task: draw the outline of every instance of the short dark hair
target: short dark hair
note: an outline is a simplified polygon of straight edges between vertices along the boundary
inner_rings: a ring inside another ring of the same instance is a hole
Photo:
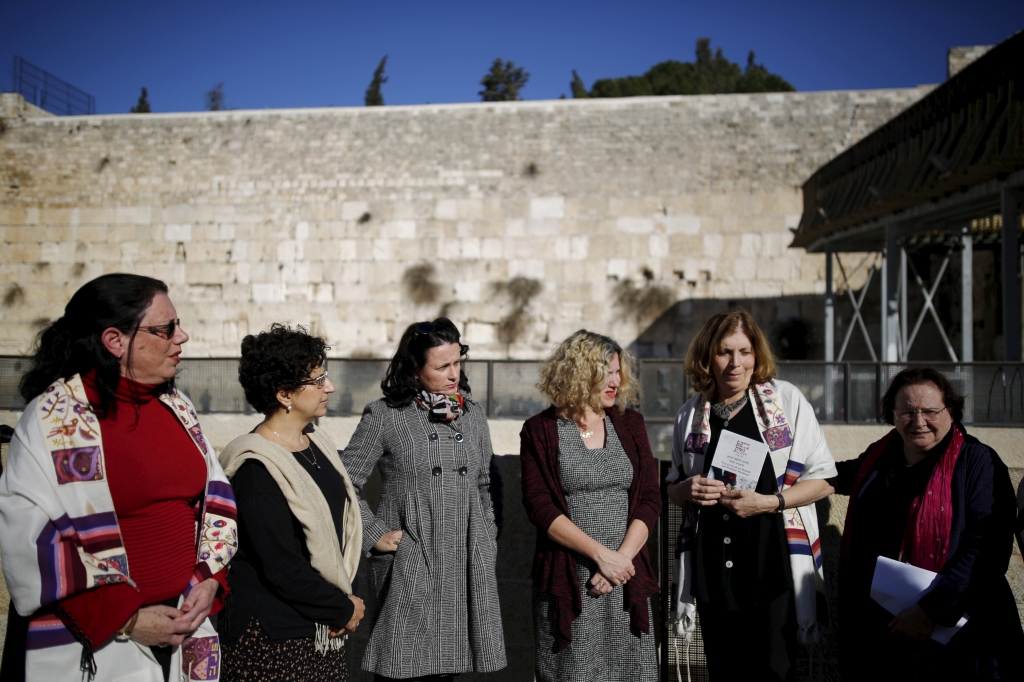
[[[242,342],[238,374],[247,402],[256,410],[265,415],[272,414],[282,407],[276,397],[278,391],[297,391],[315,368],[325,365],[328,346],[323,338],[312,334],[302,325],[293,329],[283,324],[273,323],[269,330],[245,337]]]
[[[119,360],[106,349],[102,341],[103,330],[113,327],[130,336],[128,351],[128,370],[131,377],[134,341],[141,321],[156,295],[169,292],[165,282],[145,276],[125,273],[112,273],[92,279],[77,290],[65,307],[63,316],[45,327],[38,336],[30,370],[22,377],[19,388],[23,398],[28,401],[39,395],[58,378],[67,379],[76,374],[83,375],[95,370],[96,385],[99,401],[93,406],[97,414],[102,417],[117,410],[115,395],[121,378]],[[174,389],[173,379],[157,387],[156,394],[164,394]]]
[[[955,423],[960,424],[963,418],[964,397],[956,393],[948,379],[940,372],[930,367],[909,368],[900,372],[893,378],[881,401],[881,417],[885,423],[893,425],[896,396],[901,389],[907,386],[931,383],[943,394],[944,407],[948,408]]]
[[[392,407],[400,408],[409,405],[420,389],[414,375],[425,365],[427,352],[432,348],[453,343],[459,344],[461,357],[464,359],[469,350],[468,346],[461,343],[461,334],[455,325],[447,317],[440,317],[430,322],[420,322],[411,324],[404,332],[381,385],[382,393]],[[461,369],[459,387],[461,393],[470,393],[471,389],[465,371]]]

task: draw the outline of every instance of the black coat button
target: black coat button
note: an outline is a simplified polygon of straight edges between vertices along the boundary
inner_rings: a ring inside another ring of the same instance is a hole
[[[454,437],[455,441],[460,443],[464,441],[464,437],[462,433],[456,433]]]
[[[459,475],[464,476],[468,475],[467,474],[468,470],[466,466],[461,466],[458,470]]]
[[[433,441],[437,441],[439,437],[437,433],[432,433],[430,434],[429,435],[429,440]]]
[[[440,476],[442,473],[442,468],[440,467],[433,467],[432,472],[433,476]]]

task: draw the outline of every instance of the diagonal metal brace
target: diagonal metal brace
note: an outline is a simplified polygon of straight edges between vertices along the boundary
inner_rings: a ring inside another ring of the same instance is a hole
[[[912,332],[909,336],[905,351],[908,356],[920,328],[927,314],[930,313],[933,318],[939,333],[953,362],[959,362],[956,353],[946,334],[942,323],[933,304],[933,299],[952,256],[953,250],[952,247],[947,253],[929,290],[923,281],[911,259],[907,260],[915,280],[919,286],[924,299],[924,304],[918,316]]]
[[[844,356],[851,336],[855,326],[859,326],[873,362],[877,362],[877,357],[861,313],[861,309],[877,267],[873,264],[870,266],[866,282],[860,293],[859,299],[854,297],[853,292],[838,252],[835,256],[845,285],[846,292],[853,307],[853,314],[851,323],[847,330],[836,361],[841,362]]]

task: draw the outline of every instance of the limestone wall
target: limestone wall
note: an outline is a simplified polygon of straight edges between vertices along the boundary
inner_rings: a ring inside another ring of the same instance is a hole
[[[191,340],[185,353],[194,356],[236,356],[240,337],[277,321],[311,324],[328,336],[334,356],[388,356],[406,323],[445,312],[463,328],[476,357],[540,358],[553,342],[584,325],[631,343],[660,318],[697,300],[769,302],[762,318],[809,315],[823,291],[823,257],[787,249],[802,206],[799,186],[812,171],[929,91],[917,88],[897,90],[583,100],[335,109],[311,109],[72,117],[4,117],[0,137],[0,354],[25,353],[40,326],[59,316],[71,292],[102,272],[134,271],[166,279]],[[663,333],[645,354],[680,355],[686,350]],[[434,268],[419,274],[414,292],[402,280],[417,264]],[[532,294],[528,279],[541,283]]]

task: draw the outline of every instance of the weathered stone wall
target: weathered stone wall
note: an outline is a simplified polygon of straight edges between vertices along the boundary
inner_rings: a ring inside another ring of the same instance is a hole
[[[951,78],[970,64],[975,61],[989,51],[994,46],[990,45],[985,45],[981,46],[971,46],[953,47],[949,48],[947,55],[947,78]]]
[[[786,300],[806,301],[823,293],[823,257],[787,249],[802,206],[799,186],[813,170],[929,91],[920,89],[354,108],[67,117],[5,117],[0,148],[0,353],[25,353],[40,325],[59,316],[71,293],[86,281],[105,272],[134,271],[165,279],[191,338],[186,355],[237,355],[240,337],[277,321],[311,324],[327,335],[335,356],[388,356],[406,323],[446,312],[464,331],[476,357],[541,357],[553,342],[584,325],[632,343],[660,316],[691,300],[779,302],[765,316],[808,315],[808,306],[781,306]],[[435,269],[418,287],[419,304],[402,279],[409,268],[425,264]],[[665,340],[644,351],[658,356],[686,352]],[[509,285],[517,276],[540,282],[540,293]]]

